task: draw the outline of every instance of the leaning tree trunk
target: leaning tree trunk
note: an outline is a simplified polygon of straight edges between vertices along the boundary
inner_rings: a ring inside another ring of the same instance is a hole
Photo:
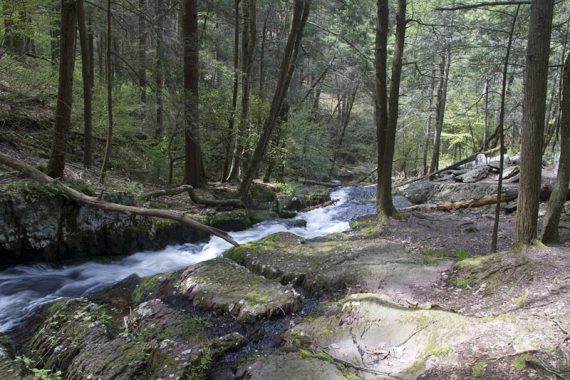
[[[185,184],[191,185],[195,187],[202,187],[205,183],[202,161],[202,155],[199,130],[199,114],[198,110],[199,100],[199,48],[200,42],[198,28],[198,21],[197,0],[184,0],[182,3],[182,18],[184,58],[184,108],[185,130]]]
[[[232,164],[228,180],[235,181],[239,179],[240,170],[242,166],[243,155],[245,150],[244,143],[246,137],[249,120],[250,100],[250,95],[252,84],[253,60],[255,52],[256,32],[256,17],[255,0],[244,0],[243,4],[244,24],[242,42],[242,87],[241,114],[238,131],[235,138],[234,152]]]
[[[379,221],[384,222],[396,212],[392,199],[392,178],[393,162],[398,119],[398,113],[399,95],[405,39],[406,23],[406,0],[398,0],[398,5],[396,17],[396,37],[394,53],[392,63],[392,71],[390,87],[387,130],[384,141],[383,157],[379,171],[377,191],[377,209]]]
[[[112,146],[113,127],[112,88],[113,73],[112,60],[112,23],[111,4],[111,0],[108,0],[107,5],[107,39],[106,62],[107,84],[107,102],[108,122],[108,126],[106,144],[105,152],[103,162],[101,169],[99,181],[103,183],[105,179],[107,169],[111,154]]]
[[[262,133],[240,187],[240,198],[247,200],[252,182],[258,171],[268,146],[269,141],[276,124],[282,106],[288,90],[291,79],[295,69],[295,65],[301,42],[304,28],[308,18],[312,0],[295,0],[294,7],[293,18],[289,35],[280,71],[279,78],[271,106],[269,114],[264,124]]]
[[[504,132],[505,102],[506,98],[507,82],[508,69],[511,50],[514,32],[520,8],[520,4],[516,10],[511,26],[509,37],[503,68],[502,87],[500,105],[500,112],[498,125],[500,145],[500,155],[499,174],[497,190],[497,195],[502,193],[505,145]],[[497,251],[499,221],[500,219],[500,203],[497,203],[495,211],[495,216],[491,247],[492,253]],[[488,94],[488,83],[487,81],[486,90],[486,97]]]
[[[84,148],[83,163],[86,168],[90,168],[92,164],[93,149],[92,144],[93,140],[92,135],[92,91],[93,85],[92,68],[91,66],[92,62],[87,29],[84,4],[84,0],[77,0],[77,18],[80,40],[81,53],[83,86],[84,116]]]
[[[545,243],[558,243],[560,240],[558,232],[558,227],[561,215],[567,196],[570,179],[570,55],[568,55],[564,67],[564,74],[561,107],[561,112],[560,139],[561,143],[560,148],[560,157],[557,177],[550,200],[549,200],[547,212],[544,219],[544,228],[542,234],[542,241]]]
[[[75,58],[75,47],[76,33],[75,29],[77,17],[77,5],[75,0],[62,0],[61,11],[61,24],[60,39],[61,37],[59,72],[58,97],[56,109],[54,135],[51,153],[47,169],[47,174],[52,177],[57,178],[63,177],[65,165],[65,157],[68,134],[71,122],[71,115],[73,95],[73,77]]]
[[[536,238],[539,201],[538,195],[540,190],[541,181],[542,147],[544,139],[544,131],[548,69],[554,0],[532,0],[531,5],[527,52],[524,98],[523,103],[523,124],[521,152],[520,194],[518,200],[518,208],[515,233],[515,244],[529,244]]]
[[[228,125],[228,132],[225,150],[225,155],[224,164],[222,172],[222,181],[228,179],[232,157],[232,150],[235,145],[234,138],[236,131],[234,131],[238,96],[239,84],[239,24],[240,26],[239,17],[239,5],[241,0],[235,0],[234,40],[234,71],[231,109],[231,113]]]

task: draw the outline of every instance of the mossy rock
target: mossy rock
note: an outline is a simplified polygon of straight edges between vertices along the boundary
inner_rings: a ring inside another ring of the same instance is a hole
[[[213,215],[209,222],[209,225],[222,230],[227,231],[237,231],[244,230],[250,228],[253,224],[247,213],[247,211],[243,209],[237,209],[232,211],[218,212]]]
[[[301,306],[301,297],[293,288],[284,286],[278,283],[252,273],[247,269],[227,259],[221,258],[203,262],[191,267],[182,274],[177,285],[178,292],[191,300],[195,306],[224,314],[231,314],[244,321],[253,321],[262,317],[269,317],[297,311]]]
[[[252,223],[255,224],[268,220],[272,220],[280,218],[279,217],[279,216],[276,212],[269,210],[253,210],[249,209],[251,210],[247,210],[247,214]]]
[[[285,284],[289,283],[301,286],[314,293],[321,293],[342,291],[348,288],[367,289],[386,289],[401,292],[411,283],[428,285],[438,280],[440,272],[449,267],[428,267],[418,275],[417,269],[423,265],[416,256],[408,252],[400,245],[380,239],[357,239],[345,234],[341,238],[309,241],[291,233],[283,232],[268,236],[264,239],[233,248],[226,252],[225,256],[248,268],[252,271],[271,279],[275,279]]]
[[[255,202],[273,202],[276,198],[276,194],[273,188],[258,182],[253,182],[251,186],[250,191],[251,199]]]

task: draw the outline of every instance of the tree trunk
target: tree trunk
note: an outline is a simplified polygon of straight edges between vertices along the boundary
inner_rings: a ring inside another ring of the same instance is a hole
[[[399,95],[405,39],[406,23],[406,0],[398,0],[398,6],[396,16],[396,37],[395,46],[392,63],[390,89],[388,111],[387,129],[384,142],[383,157],[379,171],[377,191],[377,207],[378,217],[380,221],[385,221],[396,212],[392,199],[392,174],[398,118]]]
[[[164,14],[163,9],[163,0],[156,0],[155,7],[155,13],[157,17],[156,36],[156,55],[155,76],[156,84],[156,123],[155,136],[157,139],[161,136],[163,129],[163,89],[164,85],[163,64],[164,58],[163,35]]]
[[[272,102],[269,114],[264,124],[263,130],[255,150],[251,161],[240,187],[240,197],[245,200],[248,198],[250,188],[254,178],[257,173],[268,146],[269,140],[277,122],[278,117],[289,87],[293,73],[295,69],[295,64],[303,35],[303,31],[308,18],[312,0],[295,0],[294,5],[293,18],[289,35],[280,71],[278,82]]]
[[[112,60],[112,23],[111,0],[107,0],[107,41],[106,62],[107,84],[107,101],[108,123],[107,138],[105,152],[99,180],[102,184],[104,182],[107,169],[111,154],[112,146],[113,125],[112,90],[113,73]]]
[[[500,107],[500,112],[498,124],[500,145],[500,155],[499,174],[497,190],[497,194],[502,194],[504,160],[505,147],[504,130],[505,105],[507,86],[508,69],[514,32],[520,8],[519,4],[514,15],[509,35],[508,43],[503,68],[502,85]],[[499,220],[500,220],[500,203],[497,203],[495,213],[494,227],[492,235],[491,252],[497,252]]]
[[[337,160],[340,149],[343,143],[344,137],[348,126],[350,121],[350,118],[358,89],[358,85],[357,84],[348,100],[347,105],[347,109],[342,121],[340,134],[338,135],[336,143],[334,149],[331,167],[329,171],[329,177],[332,177]],[[316,114],[316,108],[319,106],[317,101],[317,105],[313,104],[313,109]]]
[[[184,108],[185,130],[185,175],[184,182],[195,187],[202,187],[205,183],[205,179],[202,162],[202,156],[199,129],[199,114],[198,110],[199,102],[199,43],[197,0],[183,0],[182,5],[182,18],[184,57]]]
[[[388,131],[388,110],[387,87],[387,50],[389,10],[388,4],[388,0],[377,0],[377,23],[375,45],[375,115],[377,138],[377,164],[378,168],[377,183],[377,195],[384,191],[382,181],[383,177],[384,163],[383,164],[386,142],[386,138]],[[376,205],[378,218],[380,222],[384,223],[386,221],[381,219],[384,215],[381,199],[378,195]]]
[[[439,168],[439,160],[441,145],[441,136],[443,129],[445,114],[449,76],[451,61],[451,45],[448,43],[445,50],[440,67],[440,81],[438,89],[438,101],[436,111],[436,126],[433,153],[430,168],[430,172],[436,172]]]
[[[561,107],[561,120],[560,131],[561,135],[560,142],[560,157],[557,177],[550,200],[549,200],[547,212],[544,218],[544,227],[542,233],[542,241],[545,243],[556,243],[560,242],[558,231],[558,226],[567,196],[570,179],[570,55],[567,56],[564,68],[564,74]]]
[[[79,31],[81,52],[83,86],[84,116],[84,148],[83,163],[86,168],[90,168],[92,164],[92,140],[92,91],[93,85],[92,70],[91,63],[92,65],[91,53],[89,47],[89,38],[87,30],[84,4],[84,0],[77,0],[77,19]]]
[[[244,26],[242,36],[242,86],[241,115],[235,144],[232,164],[228,180],[235,181],[239,180],[240,171],[242,166],[243,155],[245,150],[244,143],[246,138],[249,121],[250,95],[252,84],[253,60],[255,52],[256,34],[256,17],[255,0],[243,0]]]
[[[540,190],[542,157],[542,147],[544,140],[544,131],[548,69],[554,0],[532,0],[531,5],[527,51],[525,83],[523,106],[523,120],[521,152],[520,194],[518,201],[515,235],[515,244],[529,244],[536,238],[539,200],[538,195]]]
[[[234,70],[232,99],[230,119],[228,125],[228,132],[225,150],[225,155],[224,164],[222,172],[222,181],[226,181],[229,175],[231,162],[233,157],[232,152],[236,142],[235,139],[236,134],[235,127],[235,122],[238,96],[239,84],[239,24],[240,26],[239,17],[239,8],[240,0],[235,0],[234,40]]]
[[[425,142],[424,146],[423,157],[423,176],[427,175],[429,171],[429,168],[427,160],[428,158],[429,146],[432,140],[431,136],[432,134],[433,109],[433,104],[434,94],[436,79],[436,71],[435,68],[432,72],[431,85],[430,90],[429,111],[429,115],[426,130]]]
[[[144,13],[146,6],[146,0],[139,0],[139,8],[138,10],[140,13],[138,20],[138,35],[139,39],[138,44],[138,59],[139,69],[138,76],[140,92],[140,100],[142,104],[146,103],[146,27],[144,17]]]
[[[75,58],[75,49],[76,33],[75,29],[77,17],[77,5],[75,0],[62,0],[61,7],[60,53],[59,72],[58,97],[55,116],[55,122],[54,135],[51,153],[47,169],[47,174],[54,178],[62,178],[64,174],[67,140],[71,122],[71,115],[73,95],[73,77]]]

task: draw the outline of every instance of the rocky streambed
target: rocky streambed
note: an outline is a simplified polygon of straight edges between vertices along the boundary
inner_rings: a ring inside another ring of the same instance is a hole
[[[234,235],[243,245],[230,249],[215,240],[209,242],[211,257],[201,256],[197,263],[146,277],[133,274],[105,289],[95,286],[75,298],[62,298],[43,306],[0,339],[0,378],[26,378],[40,372],[72,379],[350,379],[539,378],[566,375],[570,319],[567,314],[568,298],[570,261],[561,249],[467,259],[457,266],[445,256],[412,253],[399,244],[379,238],[373,225],[361,220],[349,231],[348,222],[370,212],[372,191],[365,189],[344,189],[334,195],[342,200],[331,208],[315,210],[299,218],[306,227],[275,223],[263,224],[253,230]],[[555,270],[546,257],[556,257]]]

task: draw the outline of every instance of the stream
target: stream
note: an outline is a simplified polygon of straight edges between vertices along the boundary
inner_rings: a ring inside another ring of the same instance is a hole
[[[207,242],[169,246],[160,251],[136,253],[120,260],[103,263],[92,261],[74,265],[64,265],[36,264],[16,266],[0,271],[0,332],[6,331],[16,326],[28,316],[39,306],[66,297],[79,297],[113,284],[133,274],[143,277],[175,271],[196,263],[218,257],[232,245],[217,237],[213,237]],[[293,227],[291,221],[287,220],[264,221],[247,230],[229,233],[240,244],[260,239],[275,233],[288,231],[308,239],[319,237],[349,229],[349,221],[376,212],[372,198],[375,192],[374,187],[344,187],[333,192],[330,198],[339,200],[334,205],[299,214],[294,219],[306,220],[306,227]]]

